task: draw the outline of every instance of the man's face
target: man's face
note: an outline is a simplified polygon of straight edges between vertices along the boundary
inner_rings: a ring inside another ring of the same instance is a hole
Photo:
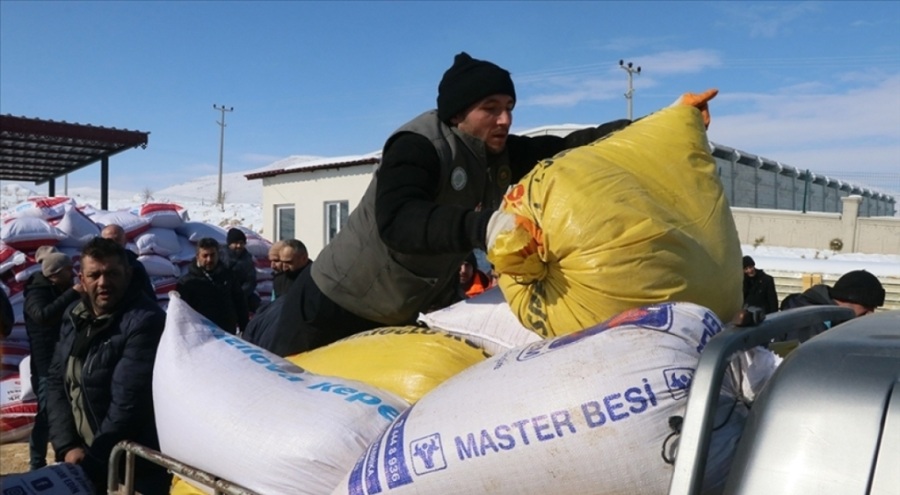
[[[461,264],[459,272],[459,280],[461,285],[467,285],[472,278],[474,274],[474,270],[473,266],[465,262]]]
[[[308,258],[306,254],[296,252],[292,247],[288,246],[281,249],[280,253],[280,259],[283,270],[295,272],[301,269],[307,264]]]
[[[280,248],[273,246],[269,251],[268,255],[268,259],[272,270],[277,273],[283,271],[283,267],[280,258]]]
[[[213,248],[199,248],[196,255],[197,261],[197,265],[207,271],[212,271],[218,263],[218,250]]]
[[[743,269],[745,275],[749,277],[755,277],[757,272],[755,266],[748,266]]]
[[[243,252],[246,246],[246,242],[242,241],[237,241],[229,244],[228,243],[228,248],[235,253],[239,255]]]
[[[504,150],[512,121],[512,111],[515,105],[515,100],[507,95],[497,94],[485,98],[472,106],[460,116],[453,118],[451,122],[457,125],[458,129],[463,132],[484,141],[489,152],[496,154]]]
[[[131,273],[130,268],[117,257],[112,257],[108,259],[97,259],[84,255],[81,259],[81,281],[88,299],[96,316],[101,316],[112,312],[123,298],[130,281]]]
[[[867,307],[863,305],[856,303],[844,301],[840,301],[836,300],[838,306],[846,307],[852,309],[857,317],[863,316],[869,314],[874,313],[875,309],[874,307]]]

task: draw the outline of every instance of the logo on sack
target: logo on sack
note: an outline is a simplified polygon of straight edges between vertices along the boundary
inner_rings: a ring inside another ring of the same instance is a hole
[[[694,373],[694,368],[670,368],[663,371],[665,377],[667,388],[673,399],[678,400],[686,398],[692,382]]]
[[[439,432],[434,434],[412,441],[410,445],[410,456],[412,460],[414,472],[419,475],[441,470],[447,467],[442,447],[441,438]]]

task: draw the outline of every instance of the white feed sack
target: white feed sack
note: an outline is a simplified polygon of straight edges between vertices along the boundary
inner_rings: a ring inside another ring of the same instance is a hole
[[[419,316],[419,320],[430,328],[437,329],[464,336],[486,350],[489,354],[494,355],[522,345],[542,340],[541,336],[523,326],[510,308],[498,286],[494,287],[479,295],[459,302],[443,309]]]
[[[391,394],[359,382],[312,374],[280,358],[223,331],[194,311],[173,292],[168,307],[166,328],[161,340],[154,369],[153,390],[157,425],[162,453],[265,495],[330,493],[365,449],[409,405]]]
[[[358,461],[334,494],[348,495],[389,494],[591,494],[665,494],[674,468],[660,457],[669,433],[668,418],[683,415],[690,383],[703,347],[723,326],[712,312],[692,304],[674,303],[627,311],[606,323],[576,333],[519,347],[475,365],[444,383],[399,416]],[[745,410],[726,399],[719,422],[728,422],[714,434],[707,474],[707,484],[719,483],[727,473],[733,449],[742,429]]]

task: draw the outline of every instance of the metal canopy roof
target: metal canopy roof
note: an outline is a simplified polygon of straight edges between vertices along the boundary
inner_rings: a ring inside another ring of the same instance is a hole
[[[108,158],[122,151],[139,146],[146,149],[149,133],[144,132],[4,115],[0,115],[0,180],[32,181],[37,184],[50,182],[50,196],[55,194],[55,179],[97,162],[102,161],[101,178],[101,202],[105,208],[108,191]]]

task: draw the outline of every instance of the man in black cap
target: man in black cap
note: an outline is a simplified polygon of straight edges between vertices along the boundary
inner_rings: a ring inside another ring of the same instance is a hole
[[[815,285],[802,293],[791,294],[784,299],[781,304],[781,310],[812,305],[834,305],[851,308],[857,317],[872,313],[876,308],[884,305],[885,297],[885,291],[879,280],[872,274],[864,270],[855,270],[842,275],[832,287],[822,284]]]
[[[305,270],[287,293],[279,333],[304,332],[306,351],[361,331],[382,326],[413,323],[420,312],[425,311],[458,289],[460,264],[474,248],[486,249],[488,225],[508,186],[517,182],[540,160],[570,148],[588,144],[631,123],[625,119],[571,133],[564,138],[555,136],[526,137],[509,134],[517,95],[509,72],[491,62],[475,59],[463,52],[458,54],[438,85],[437,108],[423,113],[396,130],[385,142],[381,164],[360,202],[336,237],[323,249],[310,270]]]
[[[247,241],[246,234],[241,230],[237,228],[230,228],[227,232],[226,238],[227,250],[227,255],[225,262],[226,266],[235,274],[240,284],[242,293],[244,294],[248,310],[252,313],[256,311],[259,306],[261,301],[256,291],[256,285],[257,279],[255,263],[252,256],[246,248]]]
[[[774,282],[774,278],[755,267],[755,262],[751,256],[743,256],[743,269],[744,273],[743,282],[743,288],[744,306],[749,308],[749,306],[762,308],[766,314],[773,313],[778,311],[778,297]]]

